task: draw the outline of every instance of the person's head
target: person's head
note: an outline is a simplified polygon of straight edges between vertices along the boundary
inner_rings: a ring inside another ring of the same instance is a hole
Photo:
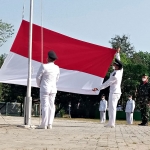
[[[57,59],[59,58],[57,57],[56,53],[52,50],[48,52],[48,56],[47,61],[49,62],[53,62]]]
[[[105,95],[103,94],[101,97],[102,101],[103,100],[105,99]]]
[[[132,99],[132,95],[128,95],[128,99],[131,100]]]
[[[146,73],[142,75],[142,81],[144,82],[148,82],[148,73],[147,75]]]
[[[121,60],[115,59],[115,61],[114,61],[112,66],[114,70],[118,70],[122,69],[123,66],[121,62],[119,61]]]
[[[119,66],[114,63],[113,62],[112,68],[115,70],[119,70]]]

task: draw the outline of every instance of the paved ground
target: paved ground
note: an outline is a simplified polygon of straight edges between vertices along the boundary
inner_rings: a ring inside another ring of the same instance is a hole
[[[54,124],[52,130],[32,129],[25,129],[16,126],[23,124],[23,117],[9,117],[11,116],[4,117],[5,121],[0,115],[0,150],[150,150],[150,127],[139,127],[136,125],[116,125],[116,128],[107,128],[105,127],[97,121],[93,121],[66,119],[55,119]],[[32,118],[32,124],[37,125],[39,124],[39,118]]]

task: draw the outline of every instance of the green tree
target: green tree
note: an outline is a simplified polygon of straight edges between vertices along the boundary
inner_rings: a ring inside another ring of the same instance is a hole
[[[2,22],[4,21],[0,20],[0,46],[2,46],[7,40],[7,39],[11,37],[14,33],[13,25],[12,25],[8,23]]]
[[[6,54],[2,54],[1,56],[0,54],[0,69],[7,55]],[[0,83],[0,96],[1,98],[2,88],[2,83]],[[1,99],[0,98],[0,100],[1,100]]]
[[[0,69],[4,61],[7,56],[7,54],[4,54],[0,55]]]
[[[134,45],[133,47],[129,40],[129,37],[125,35],[122,36],[122,37],[118,35],[117,34],[114,38],[110,38],[112,39],[108,42],[111,44],[112,48],[117,49],[115,48],[120,47],[121,48],[121,52],[126,54],[128,57],[132,57],[135,52],[134,47]]]

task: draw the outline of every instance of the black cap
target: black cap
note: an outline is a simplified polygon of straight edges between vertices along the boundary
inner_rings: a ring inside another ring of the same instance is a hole
[[[114,64],[115,64],[120,68],[118,69],[122,69],[123,65],[120,60],[119,61],[116,57],[115,60]]]
[[[130,95],[129,93],[128,97],[132,97],[131,93]]]
[[[145,73],[141,76],[149,76],[147,75],[149,74]]]
[[[53,50],[52,50],[48,52],[48,57],[53,60],[58,59],[57,55],[56,54]]]
[[[101,98],[102,97],[104,96],[105,98],[105,94],[102,94]]]

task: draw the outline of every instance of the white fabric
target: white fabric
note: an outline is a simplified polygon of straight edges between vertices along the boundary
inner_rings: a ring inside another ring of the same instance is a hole
[[[133,124],[133,113],[129,112],[126,112],[126,120],[128,124]]]
[[[101,123],[105,123],[106,119],[106,112],[102,111],[100,111],[100,119]]]
[[[107,107],[107,101],[105,100],[101,100],[100,103],[99,107],[99,111],[106,111]]]
[[[46,94],[48,93],[40,93],[40,98],[42,109],[41,107],[42,111],[42,119],[41,126],[48,126],[50,124],[52,125],[54,119],[55,111],[55,106],[54,104],[56,93]]]
[[[108,113],[109,117],[108,126],[113,126],[114,127],[115,126],[116,114],[116,109],[118,101],[120,98],[121,94],[114,94],[110,93],[109,96],[109,104]]]
[[[134,112],[135,106],[135,101],[133,100],[128,100],[126,104],[126,107],[125,112],[130,112],[128,113]]]
[[[59,67],[52,62],[50,63],[44,64],[43,63],[40,67],[38,72],[37,73],[36,79],[38,87],[40,87],[40,92],[49,93],[50,93],[51,90],[51,93],[57,93],[56,82],[58,81],[60,74],[60,72]]]
[[[74,93],[86,94],[91,95],[98,95],[99,93],[98,91],[94,92],[90,89],[94,89],[92,88],[97,87],[102,84],[103,80],[103,78],[90,74],[78,71],[73,70],[69,70],[61,68],[60,69],[60,78],[58,82],[57,83],[57,89],[60,91],[64,91]],[[5,61],[1,69],[0,70],[0,82],[5,83],[15,84],[22,85],[27,85],[28,71],[28,58],[22,56],[12,52],[10,52],[5,60]],[[40,66],[41,66],[41,63],[36,61],[32,60],[32,76],[31,83],[32,87],[37,87],[36,80],[36,76]]]
[[[107,88],[109,85],[110,87],[110,93],[116,93],[121,94],[121,84],[123,72],[123,68],[120,70],[115,70],[110,74],[110,78],[105,82],[101,85],[99,89],[101,90]],[[116,55],[116,58],[120,60],[120,56],[118,52]]]

